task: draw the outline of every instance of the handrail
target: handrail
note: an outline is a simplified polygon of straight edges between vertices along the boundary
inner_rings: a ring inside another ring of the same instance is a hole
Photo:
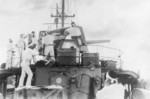
[[[101,45],[88,45],[89,49],[91,48],[89,47],[92,47],[90,52],[89,50],[89,53],[99,53],[99,60],[111,60],[115,61],[120,64],[120,68],[122,64],[121,56],[122,52],[122,51],[118,49],[114,48]],[[21,56],[14,56],[16,55],[12,56],[11,60],[12,62],[11,67],[16,67],[13,65],[14,61],[18,59],[19,61],[21,58]],[[15,53],[17,52],[12,52]],[[53,57],[55,56],[50,56]],[[79,57],[78,55],[77,57]]]
[[[119,49],[118,49],[106,46],[100,45],[88,45],[88,47],[92,47],[93,50],[95,47],[95,52],[98,53],[99,53],[99,60],[109,60],[116,61],[117,65],[117,67],[122,68],[122,62],[121,55],[124,53]]]

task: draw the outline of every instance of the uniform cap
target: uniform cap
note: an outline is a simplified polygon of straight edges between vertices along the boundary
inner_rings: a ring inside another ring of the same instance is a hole
[[[75,22],[71,22],[71,25],[75,24]]]
[[[33,33],[35,33],[35,31],[30,32]]]
[[[24,34],[20,34],[20,37],[24,37],[25,35]]]

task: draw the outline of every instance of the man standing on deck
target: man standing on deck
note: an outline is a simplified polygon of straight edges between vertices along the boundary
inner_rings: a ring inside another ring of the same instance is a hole
[[[20,38],[17,43],[18,53],[20,57],[20,60],[22,58],[22,54],[26,48],[26,45],[24,39],[25,37],[23,33],[22,35],[21,33]]]
[[[12,60],[13,56],[13,43],[12,39],[9,39],[9,42],[7,46],[7,57],[6,64],[6,68],[11,68],[13,64],[13,58]]]
[[[36,44],[37,46],[38,42],[34,31],[32,31],[31,34],[28,34],[28,45],[32,44]]]
[[[44,55],[47,61],[46,65],[50,62],[54,63],[55,61],[54,50],[54,46],[53,42],[54,40],[54,36],[52,35],[48,35],[47,33],[47,35],[43,37],[42,41],[43,47]]]
[[[22,61],[22,55],[24,51],[26,48],[26,44],[24,40],[25,39],[25,35],[23,33],[22,35],[21,33],[20,38],[17,43],[16,46],[18,55],[16,56],[20,56],[17,58],[19,58],[16,63],[15,65],[16,67],[20,67],[20,65]]]
[[[34,56],[38,55],[38,51],[37,53],[34,49],[36,46],[36,44],[33,44],[28,47],[30,48],[27,48],[24,52],[22,56],[24,56],[22,58],[21,69],[22,67],[21,75],[19,83],[19,87],[23,86],[24,81],[26,74],[28,75],[27,82],[26,81],[26,86],[31,86],[31,82],[33,75],[33,74],[30,68],[31,60],[34,59]]]
[[[81,29],[81,27],[76,25],[75,22],[72,22],[71,25],[73,27],[71,27],[65,31],[65,33],[70,34],[71,38],[77,40],[80,46],[81,45],[86,45],[86,43],[84,35]]]
[[[65,30],[65,34],[66,36],[70,34],[70,35],[72,39],[77,41],[78,44],[81,52],[82,51],[88,52],[87,45],[83,31],[82,27],[76,25],[74,21],[73,23],[72,21],[71,26],[73,26]]]
[[[117,78],[117,74],[113,71],[110,71],[106,73],[106,78],[104,87],[96,93],[96,99],[124,99],[125,88],[124,87],[121,83],[122,82],[119,82]]]

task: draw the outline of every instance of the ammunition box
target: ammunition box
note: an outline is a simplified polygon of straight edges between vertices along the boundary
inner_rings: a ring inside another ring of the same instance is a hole
[[[88,65],[92,64],[96,66],[99,66],[99,54],[97,53],[83,53],[82,56],[82,65],[85,66],[90,66]]]
[[[56,54],[58,54],[56,59],[57,65],[62,66],[73,66],[77,65],[77,60],[76,53],[76,49],[61,49],[57,50],[58,53]]]

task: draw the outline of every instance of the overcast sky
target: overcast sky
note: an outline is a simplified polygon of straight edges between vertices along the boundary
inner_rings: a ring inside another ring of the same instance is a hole
[[[76,13],[76,19],[72,19],[79,25],[83,26],[85,33],[87,39],[109,39],[112,41],[106,45],[120,49],[123,51],[122,59],[125,61],[123,63],[125,68],[136,71],[140,70],[141,74],[146,77],[150,69],[150,41],[149,37],[150,37],[150,0],[69,0],[70,7],[67,5],[69,9],[72,9],[71,14]],[[16,42],[22,32],[26,34],[34,30],[38,35],[38,31],[49,28],[45,25],[42,24],[45,23],[52,22],[50,15],[52,11],[50,8],[55,7],[54,2],[61,0],[0,0],[0,53],[1,57],[0,58],[0,63],[6,60],[6,46],[9,38],[12,38]],[[67,8],[65,9],[69,12]],[[74,4],[76,1],[76,5]]]

